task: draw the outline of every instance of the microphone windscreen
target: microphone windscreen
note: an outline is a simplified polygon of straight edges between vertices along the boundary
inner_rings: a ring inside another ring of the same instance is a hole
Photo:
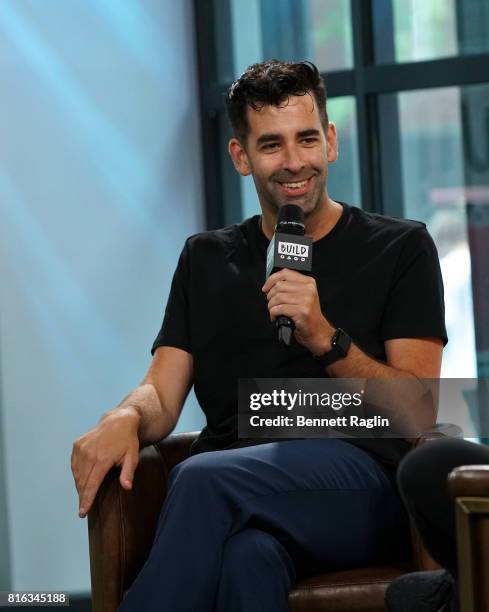
[[[293,204],[285,204],[279,208],[277,219],[276,230],[278,232],[300,235],[305,235],[304,211],[300,206]]]

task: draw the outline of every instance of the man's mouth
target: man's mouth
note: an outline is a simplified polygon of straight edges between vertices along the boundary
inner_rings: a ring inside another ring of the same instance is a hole
[[[285,195],[292,196],[298,196],[306,194],[308,192],[311,178],[299,181],[279,182],[277,183],[280,185],[280,189]]]

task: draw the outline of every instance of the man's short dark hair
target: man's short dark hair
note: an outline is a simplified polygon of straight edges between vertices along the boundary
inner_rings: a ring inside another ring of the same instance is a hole
[[[257,111],[266,105],[279,106],[286,104],[290,96],[312,95],[316,102],[323,127],[326,133],[328,122],[326,104],[327,98],[325,84],[316,66],[311,62],[306,61],[297,63],[285,62],[273,59],[251,65],[231,86],[227,93],[225,102],[228,116],[235,135],[241,143],[245,143],[250,131],[247,113],[248,106]]]

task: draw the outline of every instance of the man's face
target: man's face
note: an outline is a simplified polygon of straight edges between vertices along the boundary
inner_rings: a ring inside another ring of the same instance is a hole
[[[315,99],[312,95],[290,96],[288,103],[281,106],[264,106],[258,112],[248,107],[248,117],[250,132],[244,147],[235,138],[230,141],[229,150],[237,170],[243,175],[252,174],[262,209],[275,213],[284,204],[300,204],[306,216],[321,207],[327,199],[326,184],[329,163],[334,162],[337,157],[336,131],[334,124],[329,123],[328,136],[325,135]]]

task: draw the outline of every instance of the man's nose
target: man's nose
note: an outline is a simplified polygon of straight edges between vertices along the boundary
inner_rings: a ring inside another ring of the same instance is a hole
[[[285,147],[283,165],[284,163],[284,169],[292,173],[298,173],[306,166],[300,154],[300,151],[294,146]]]

